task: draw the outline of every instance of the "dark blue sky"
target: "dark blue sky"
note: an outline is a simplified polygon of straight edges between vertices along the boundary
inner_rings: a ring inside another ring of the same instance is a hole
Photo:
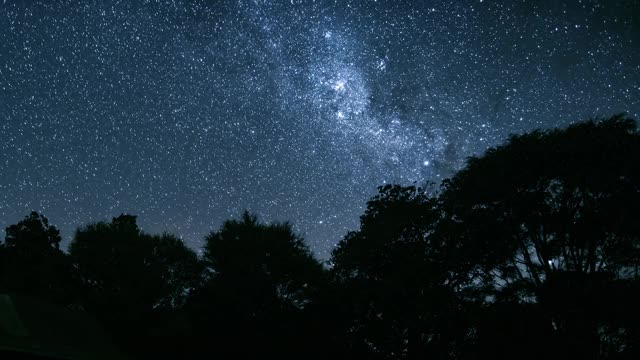
[[[69,241],[75,228],[91,221],[106,220],[123,212],[137,214],[142,228],[149,232],[170,231],[182,236],[192,247],[199,247],[205,234],[244,209],[255,211],[264,221],[290,220],[320,258],[326,258],[336,242],[350,229],[355,229],[366,201],[383,183],[439,181],[461,166],[466,158],[502,141],[511,133],[564,125],[587,118],[625,112],[637,119],[640,112],[640,15],[638,1],[283,1],[247,1],[5,1],[0,8],[0,227],[14,223],[32,210],[42,211]]]

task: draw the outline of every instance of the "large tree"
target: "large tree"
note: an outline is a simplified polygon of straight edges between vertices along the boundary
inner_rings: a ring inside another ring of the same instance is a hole
[[[256,216],[245,212],[240,220],[225,221],[219,230],[211,233],[206,238],[204,257],[210,271],[209,282],[191,300],[199,333],[210,335],[202,351],[217,352],[233,351],[282,352],[300,350],[305,331],[309,329],[305,322],[306,308],[318,293],[324,277],[323,267],[313,256],[301,237],[293,232],[291,225],[284,223],[263,224],[258,221]]]
[[[0,284],[5,290],[38,297],[44,300],[64,305],[72,305],[75,300],[76,293],[74,285],[74,272],[68,257],[59,248],[61,237],[58,229],[49,223],[48,219],[40,213],[33,212],[19,222],[6,228],[5,240],[1,250],[2,256],[0,273],[2,277]]]
[[[83,303],[87,310],[95,314],[120,343],[132,347],[142,347],[144,336],[154,333],[162,335],[167,326],[166,322],[174,319],[170,315],[181,308],[190,291],[199,285],[202,274],[203,266],[194,251],[186,247],[181,240],[170,234],[150,235],[141,231],[136,223],[136,217],[131,215],[121,215],[108,222],[93,223],[78,229],[69,248],[71,256],[80,273],[84,291],[84,299]],[[149,353],[151,348],[142,351]]]
[[[462,330],[464,326],[459,321],[459,305],[457,293],[465,283],[455,266],[455,254],[448,251],[447,245],[433,235],[440,218],[437,200],[429,195],[425,189],[411,186],[388,185],[379,189],[379,194],[369,201],[358,231],[350,232],[337,246],[332,255],[333,271],[340,286],[345,316],[350,320],[343,331],[354,351],[362,351],[385,358],[439,356],[450,352],[459,335],[452,331],[455,326]]]
[[[474,275],[483,280],[497,301],[535,302],[548,317],[548,324],[558,336],[566,336],[567,356],[590,356],[622,338],[631,331],[618,323],[611,325],[617,315],[612,311],[603,314],[603,309],[611,310],[616,300],[603,294],[613,291],[612,286],[637,279],[640,256],[640,151],[640,137],[634,120],[619,115],[606,120],[583,122],[561,130],[537,131],[513,137],[505,145],[489,149],[483,156],[471,158],[465,167],[446,183],[441,198],[446,215],[442,225],[450,242],[456,242],[465,260],[474,265]]]

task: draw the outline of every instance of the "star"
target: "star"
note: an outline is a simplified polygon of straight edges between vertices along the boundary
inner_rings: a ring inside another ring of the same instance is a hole
[[[333,86],[334,91],[339,92],[345,91],[346,89],[345,84],[346,86],[346,82],[342,80],[338,80]]]

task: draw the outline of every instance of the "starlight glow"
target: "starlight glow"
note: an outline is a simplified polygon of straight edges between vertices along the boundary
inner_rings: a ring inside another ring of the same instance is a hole
[[[141,2],[90,0],[81,2],[7,1],[0,4],[0,138],[0,228],[16,222],[32,210],[42,211],[68,240],[77,226],[125,212],[139,215],[139,224],[148,232],[172,231],[197,248],[207,232],[248,208],[267,220],[290,220],[321,258],[327,258],[335,243],[357,224],[366,201],[383,183],[440,181],[462,165],[466,157],[479,153],[516,133],[624,111],[636,119],[640,113],[640,29],[620,1],[600,1],[584,7],[578,2],[545,2],[533,7],[530,2],[450,1],[404,2],[395,0],[290,2],[286,1],[205,1]],[[602,18],[611,19],[612,26],[600,22]]]

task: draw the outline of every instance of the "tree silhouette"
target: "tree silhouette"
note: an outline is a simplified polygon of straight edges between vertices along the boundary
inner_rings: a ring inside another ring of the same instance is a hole
[[[387,185],[379,188],[379,194],[368,202],[359,231],[350,233],[339,243],[332,256],[333,270],[342,287],[343,302],[351,306],[344,315],[353,319],[344,332],[350,339],[352,349],[387,358],[435,356],[448,352],[458,335],[452,325],[464,328],[458,320],[458,301],[455,292],[463,283],[450,266],[446,244],[431,236],[440,217],[436,199],[428,195],[425,189],[412,186],[407,187]]]
[[[219,230],[206,236],[204,258],[210,270],[209,283],[194,296],[192,303],[198,333],[211,335],[201,351],[214,352],[293,352],[300,347],[306,327],[304,320],[306,307],[316,296],[324,277],[324,273],[321,264],[315,260],[302,238],[295,234],[288,223],[259,224],[256,216],[245,212],[240,220],[226,220]]]
[[[143,233],[136,224],[136,217],[131,215],[119,215],[109,223],[103,222],[94,223],[78,229],[69,248],[71,256],[80,273],[84,291],[84,304],[87,310],[94,313],[111,332],[119,343],[131,348],[142,348],[146,335],[170,330],[166,323],[171,321],[172,312],[182,307],[190,291],[200,283],[203,267],[196,254],[184,245],[181,240],[171,234],[151,235]],[[151,349],[140,349],[149,354]]]
[[[468,262],[476,264],[476,273],[501,301],[538,302],[548,317],[548,324],[558,336],[565,336],[565,357],[596,357],[607,340],[600,334],[609,316],[596,309],[601,306],[611,310],[612,299],[603,295],[614,279],[637,278],[640,243],[640,225],[636,220],[640,215],[640,140],[635,121],[619,115],[606,120],[580,123],[563,130],[539,131],[512,137],[506,145],[488,150],[484,156],[470,159],[465,168],[444,184],[442,197],[448,239],[460,242],[458,246]],[[617,328],[622,334],[628,329]]]
[[[133,215],[121,215],[108,222],[91,223],[76,231],[67,256],[60,248],[61,233],[36,211],[6,229],[5,239],[0,245],[0,291],[17,293],[93,313],[123,349],[136,358],[199,355],[220,355],[227,352],[249,352],[305,356],[311,351],[322,357],[331,351],[372,358],[537,359],[541,358],[630,359],[640,358],[640,135],[635,120],[619,115],[603,120],[582,122],[561,130],[535,131],[510,138],[506,144],[488,150],[483,156],[470,158],[465,167],[443,183],[439,194],[417,186],[385,185],[368,203],[357,231],[349,232],[334,249],[326,270],[288,223],[264,224],[247,211],[237,220],[229,220],[206,237],[202,259],[173,234],[150,235],[140,230]]]
[[[9,226],[6,230],[5,242],[7,247],[14,248],[29,247],[31,252],[40,252],[47,251],[51,247],[58,249],[61,239],[59,231],[55,226],[49,225],[48,219],[42,215],[36,212],[31,212],[31,214],[17,224]]]
[[[50,225],[46,217],[36,212],[32,213],[19,222],[6,228],[5,242],[0,250],[2,254],[2,276],[1,285],[7,290],[27,295],[39,297],[51,302],[63,305],[72,305],[77,294],[74,282],[74,272],[68,257],[59,248],[61,237],[58,229],[54,226]]]

